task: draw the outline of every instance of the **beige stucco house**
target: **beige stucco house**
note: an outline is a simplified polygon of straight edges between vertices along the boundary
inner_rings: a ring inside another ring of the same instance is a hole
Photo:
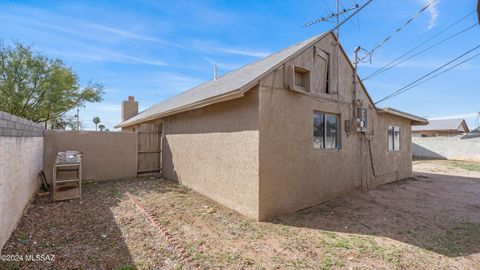
[[[427,125],[419,126],[412,127],[412,136],[417,137],[432,137],[443,136],[448,137],[462,135],[469,132],[468,126],[465,120],[460,118],[461,119],[447,119],[429,120],[429,123]]]
[[[143,123],[157,124],[163,127],[162,148],[162,170],[165,177],[175,180],[213,199],[226,206],[255,219],[263,220],[278,214],[303,209],[360,187],[369,188],[411,176],[411,125],[426,124],[428,120],[389,108],[376,108],[361,82],[354,83],[354,68],[333,33],[325,33],[301,42],[258,61],[252,63],[159,103],[132,117],[129,104],[135,105],[134,100],[124,103],[126,119],[117,126],[126,131],[135,131]]]

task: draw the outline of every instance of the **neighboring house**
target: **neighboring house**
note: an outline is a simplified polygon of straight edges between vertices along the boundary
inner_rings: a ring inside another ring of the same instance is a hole
[[[468,126],[464,119],[444,119],[442,120],[429,120],[428,125],[412,127],[412,136],[419,137],[426,137],[447,136],[453,136],[462,135],[469,132]]]
[[[217,201],[226,206],[253,218],[263,220],[278,214],[302,209],[319,203],[359,187],[371,187],[409,177],[412,171],[411,154],[411,125],[429,123],[426,119],[389,108],[383,109],[377,108],[361,83],[356,83],[356,92],[354,88],[352,64],[332,33],[327,33],[308,39],[267,57],[226,74],[159,103],[117,125],[125,131],[136,131],[144,125],[157,125],[163,127],[162,166],[163,176],[177,181]],[[135,105],[134,100],[124,103],[124,109],[128,110],[129,104]]]

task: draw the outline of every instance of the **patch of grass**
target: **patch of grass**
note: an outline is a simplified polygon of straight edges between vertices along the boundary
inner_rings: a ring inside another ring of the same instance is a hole
[[[135,270],[136,268],[132,266],[124,266],[117,269],[118,270]]]
[[[292,237],[294,235],[292,231],[290,230],[289,226],[282,225],[278,225],[278,229],[277,231],[279,235],[287,237]]]
[[[459,168],[467,170],[472,171],[480,172],[480,163],[476,162],[460,161],[448,161],[447,164],[448,167],[453,168]]]
[[[319,267],[323,270],[340,268],[340,267],[344,266],[343,262],[339,260],[340,259],[336,256],[326,256],[326,257],[322,259]]]
[[[437,236],[435,242],[437,250],[446,255],[452,257],[462,256],[466,254],[474,253],[478,252],[478,244],[480,241],[480,225],[472,223],[463,223],[451,229],[447,230],[443,233]]]
[[[348,239],[338,239],[337,241],[333,241],[332,244],[335,248],[351,249],[349,248],[351,248],[351,244],[349,243]]]
[[[299,259],[291,260],[290,264],[294,267],[292,268],[299,269],[311,268],[311,267],[308,262],[305,258],[301,258]]]

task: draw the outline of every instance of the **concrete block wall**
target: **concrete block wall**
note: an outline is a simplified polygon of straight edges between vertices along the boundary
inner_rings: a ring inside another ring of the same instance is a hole
[[[461,135],[460,136],[448,137],[412,137],[412,154],[414,158],[448,159],[457,160],[473,161],[480,162],[480,137],[472,137]]]
[[[1,250],[22,216],[24,210],[28,204],[34,197],[40,186],[40,182],[37,177],[38,173],[43,168],[43,125],[0,111],[0,248]]]
[[[40,123],[36,123],[32,121],[0,111],[0,136],[19,137],[42,137],[44,130],[44,125]]]

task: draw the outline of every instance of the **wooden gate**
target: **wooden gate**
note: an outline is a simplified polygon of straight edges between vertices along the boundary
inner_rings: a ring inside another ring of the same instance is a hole
[[[137,176],[156,176],[161,175],[162,171],[162,124],[150,124],[142,123],[138,128],[137,166]]]

